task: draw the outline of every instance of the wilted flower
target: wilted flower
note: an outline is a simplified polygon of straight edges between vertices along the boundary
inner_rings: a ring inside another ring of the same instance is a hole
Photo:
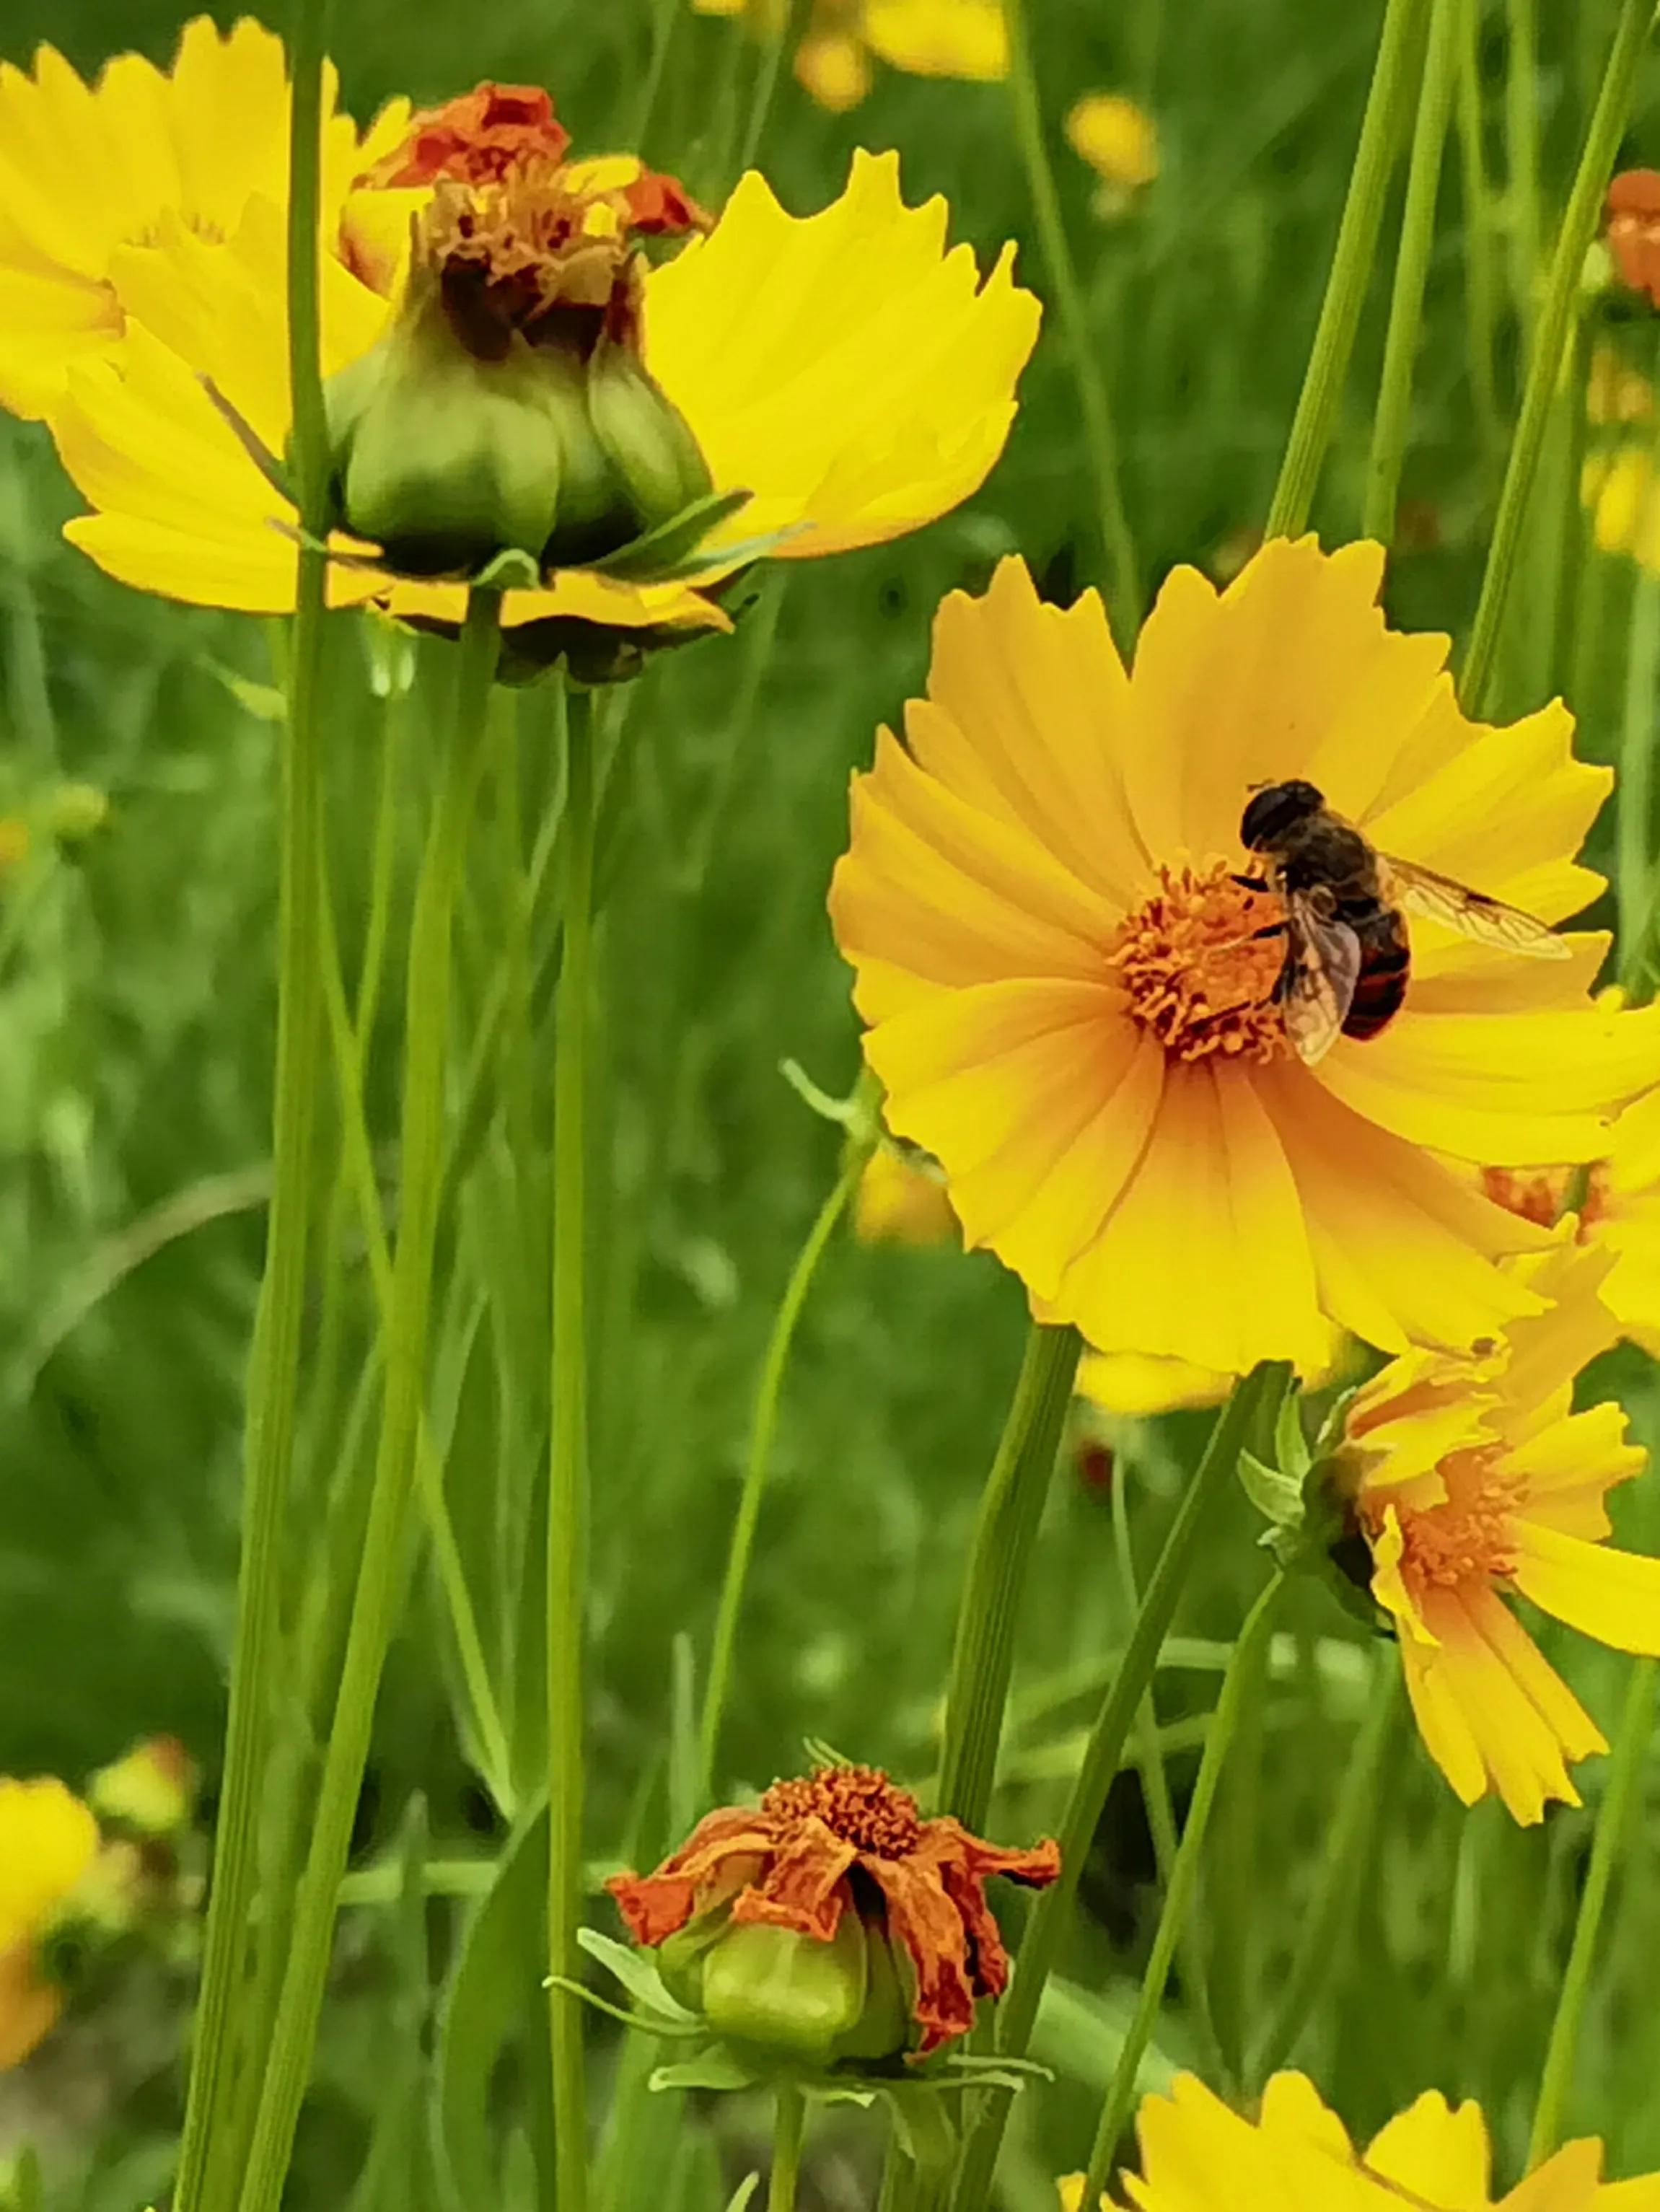
[[[1241,815],[1255,784],[1306,776],[1376,845],[1554,920],[1583,906],[1601,884],[1572,858],[1608,789],[1608,773],[1572,761],[1571,718],[1559,703],[1502,731],[1468,721],[1444,672],[1445,638],[1391,634],[1376,606],[1382,550],[1272,541],[1223,594],[1186,568],[1169,577],[1126,672],[1093,592],[1067,611],[1042,605],[1021,562],[1005,561],[983,599],[952,593],[938,614],[927,697],[907,709],[907,747],[883,731],[873,771],[854,780],[851,848],[837,866],[830,904],[891,1128],[937,1156],[970,1245],[988,1244],[1025,1279],[1039,1318],[1074,1323],[1096,1348],[1175,1357],[1225,1375],[1280,1357],[1312,1374],[1329,1358],[1333,1325],[1390,1352],[1419,1341],[1465,1348],[1542,1301],[1499,1257],[1541,1245],[1543,1232],[1486,1200],[1438,1156],[1511,1164],[1597,1156],[1616,1112],[1660,1073],[1660,1015],[1596,1006],[1589,994],[1607,939],[1570,937],[1571,958],[1530,962],[1414,920],[1411,982],[1402,1009],[1379,1035],[1341,1038],[1313,1066],[1292,1053],[1279,997],[1286,953],[1280,902],[1242,882]]]
[[[1602,2182],[1602,2144],[1592,2137],[1567,2143],[1513,2191],[1495,2200],[1492,2193],[1490,2137],[1481,2107],[1472,2101],[1452,2107],[1438,2092],[1426,2092],[1359,2150],[1305,2075],[1282,2072],[1268,2081],[1255,2121],[1233,2112],[1193,2075],[1177,2075],[1168,2094],[1146,2096],[1138,2115],[1140,2172],[1121,2177],[1125,2203],[1137,2212],[1202,2212],[1225,2205],[1232,2212],[1660,2212],[1660,2173],[1614,2185]],[[1083,2177],[1073,2177],[1059,2184],[1061,2212],[1080,2212]]]
[[[545,94],[489,86],[427,115],[325,219],[321,325],[344,516],[423,568],[454,558],[464,571],[489,541],[541,556],[542,586],[507,592],[507,624],[582,622],[648,634],[727,624],[712,590],[759,553],[798,559],[903,535],[967,497],[995,461],[1012,417],[1014,383],[1037,337],[1037,302],[1012,284],[1011,248],[983,285],[970,249],[945,252],[945,204],[903,204],[895,157],[857,155],[842,198],[805,221],[787,216],[758,174],[743,178],[715,226],[663,266],[646,266],[637,240],[695,229],[702,220],[678,187],[624,155],[573,164]],[[278,612],[292,605],[297,554],[295,511],[271,463],[289,439],[285,226],[277,201],[256,195],[229,239],[205,240],[173,215],[129,273],[126,336],[115,356],[82,365],[51,420],[61,457],[96,512],[69,526],[70,538],[121,580],[199,603]],[[455,623],[464,609],[462,583],[402,575],[380,558],[375,538],[336,535],[330,592],[337,605],[376,598],[408,620]],[[675,501],[692,510],[670,544],[649,528]]]
[[[1613,179],[1607,195],[1605,237],[1620,279],[1630,289],[1642,293],[1656,306],[1660,307],[1660,172],[1642,168],[1626,171]]]
[[[891,1243],[923,1247],[958,1240],[958,1224],[938,1164],[913,1148],[883,1141],[871,1155],[862,1171],[854,1202],[854,1232],[865,1243]]]
[[[1050,1841],[1027,1850],[1003,1850],[974,1837],[952,1818],[921,1819],[915,1798],[873,1767],[823,1765],[805,1778],[775,1782],[756,1808],[727,1808],[708,1814],[685,1844],[650,1875],[621,1875],[606,1883],[638,1943],[657,1947],[664,1983],[721,2036],[743,2044],[790,2051],[819,2064],[927,2054],[970,2031],[977,1997],[1000,1996],[1007,1982],[1008,1960],[983,1893],[986,1879],[1000,1873],[1030,1887],[1043,1887],[1059,1873],[1059,1851]]]
[[[1095,203],[1096,211],[1105,217],[1116,215],[1124,208],[1134,193],[1152,182],[1158,173],[1158,136],[1152,118],[1135,101],[1122,94],[1100,92],[1084,94],[1067,112],[1064,127],[1069,144],[1094,171],[1099,181]]]
[[[1513,1592],[1580,1632],[1621,1650],[1660,1654],[1660,1561],[1611,1548],[1604,1493],[1642,1470],[1646,1455],[1626,1441],[1627,1417],[1616,1402],[1572,1412],[1572,1381],[1587,1362],[1615,1341],[1619,1327],[1600,1294],[1612,1263],[1608,1254],[1576,1246],[1566,1224],[1550,1251],[1517,1264],[1517,1272],[1550,1305],[1541,1316],[1512,1321],[1498,1340],[1462,1358],[1419,1351],[1391,1363],[1358,1393],[1347,1409],[1331,1477],[1372,1553],[1372,1595],[1395,1621],[1408,1692],[1427,1748],[1467,1804],[1494,1788],[1518,1821],[1537,1821],[1548,1798],[1578,1803],[1566,1765],[1607,1748],[1602,1732],[1555,1674],[1504,1599]]]
[[[0,2068],[14,2067],[27,2057],[54,2026],[64,2007],[64,1991],[42,1965],[40,1945],[65,1906],[93,1869],[99,1849],[99,1826],[90,1809],[55,1777],[25,1781],[0,1777]]]

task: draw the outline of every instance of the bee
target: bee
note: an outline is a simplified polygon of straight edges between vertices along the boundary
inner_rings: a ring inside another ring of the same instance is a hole
[[[1239,836],[1261,872],[1237,878],[1245,888],[1271,892],[1283,902],[1286,917],[1259,934],[1286,933],[1286,957],[1275,988],[1289,1037],[1304,1062],[1316,1064],[1342,1034],[1361,1041],[1378,1035],[1401,1008],[1411,972],[1408,913],[1432,919],[1476,941],[1536,957],[1567,958],[1571,947],[1537,918],[1428,869],[1380,854],[1352,824],[1328,808],[1322,791],[1304,780],[1256,786],[1242,817]]]

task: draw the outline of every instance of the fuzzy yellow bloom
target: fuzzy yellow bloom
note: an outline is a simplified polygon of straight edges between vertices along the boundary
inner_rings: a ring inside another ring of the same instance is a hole
[[[1231,1392],[1240,1376],[1176,1358],[1127,1351],[1104,1352],[1086,1350],[1078,1367],[1076,1394],[1105,1413],[1144,1419],[1171,1411],[1219,1405]],[[1341,1331],[1329,1329],[1325,1355],[1301,1378],[1305,1389],[1318,1389],[1335,1380],[1353,1347]]]
[[[1572,719],[1559,704],[1500,731],[1467,720],[1444,671],[1445,638],[1391,634],[1376,605],[1382,550],[1277,541],[1262,549],[1224,593],[1186,568],[1169,577],[1126,670],[1093,592],[1067,611],[1041,604],[1023,563],[1004,562],[983,598],[952,593],[938,612],[927,697],[908,708],[905,744],[881,732],[874,770],[854,780],[851,847],[836,868],[830,906],[891,1128],[939,1158],[969,1245],[989,1245],[1024,1280],[1040,1318],[1075,1323],[1094,1347],[1175,1358],[1227,1375],[1272,1357],[1316,1371],[1336,1326],[1391,1352],[1416,1342],[1462,1349],[1543,1302],[1500,1258],[1542,1246],[1547,1233],[1487,1201],[1439,1157],[1511,1164],[1600,1154],[1614,1115],[1660,1075],[1660,1014],[1596,1006],[1590,992],[1607,939],[1575,935],[1561,961],[1529,961],[1414,920],[1411,982],[1402,1009],[1378,1035],[1342,1037],[1313,1066],[1290,1050],[1276,989],[1285,958],[1279,901],[1241,886],[1240,814],[1257,783],[1305,776],[1378,846],[1554,921],[1582,907],[1601,885],[1573,857],[1610,780],[1571,756]]]
[[[619,206],[642,231],[684,229],[696,217],[671,179],[650,178],[631,157],[556,166],[562,139],[543,94],[492,87],[420,118],[398,158],[384,159],[325,224],[322,362],[332,392],[374,354],[398,313],[405,280],[396,243],[423,223],[445,273],[476,271],[489,302],[575,297],[600,271],[627,344],[691,440],[714,489],[750,495],[700,545],[701,581],[714,581],[764,550],[779,558],[811,557],[903,535],[975,491],[998,458],[1013,416],[1015,384],[1037,334],[1038,303],[1013,283],[1012,246],[983,280],[970,247],[947,251],[946,203],[905,205],[895,155],[856,155],[842,198],[806,220],[787,216],[758,173],[745,176],[712,231],[651,270],[614,240]],[[50,421],[62,459],[94,512],[69,526],[70,538],[119,580],[185,600],[261,612],[292,606],[296,561],[294,508],[255,453],[281,455],[289,432],[284,216],[277,197],[256,193],[229,235],[204,234],[178,209],[163,215],[143,252],[118,256],[126,331],[117,351],[78,364]],[[554,566],[539,589],[508,592],[502,617],[509,626],[567,617],[616,628],[727,626],[716,599],[682,582],[635,583],[582,566]],[[459,583],[401,579],[372,560],[376,548],[336,537],[331,592],[337,604],[376,599],[410,619],[459,620],[465,596]],[[503,325],[467,343],[514,344],[532,372],[538,357],[503,307]],[[480,401],[488,433],[513,395],[486,389]],[[496,125],[496,113],[526,114],[540,100],[544,127]],[[458,417],[429,390],[424,419],[441,428]],[[455,118],[488,120],[491,143],[470,143]],[[522,508],[522,477],[504,458],[496,473]],[[398,454],[394,425],[375,420],[377,452]],[[577,244],[550,222],[587,209]],[[454,324],[461,295],[444,290],[443,308]],[[514,142],[536,142],[515,167]]]
[[[958,1240],[958,1224],[939,1171],[934,1164],[884,1142],[873,1152],[862,1171],[854,1202],[854,1228],[860,1241],[866,1243],[893,1243],[922,1248]]]
[[[873,57],[912,75],[976,81],[1000,81],[1008,74],[1008,46],[1000,0],[813,0],[794,58],[796,78],[818,104],[833,112],[844,112],[863,101],[873,81]],[[757,37],[781,37],[787,21],[783,0],[691,0],[697,13],[743,17]]]
[[[0,2068],[14,2067],[27,2057],[54,2025],[63,2008],[63,1991],[40,1972],[37,1946],[43,1930],[93,1868],[99,1844],[98,1826],[89,1808],[54,1778],[24,1781],[0,1777]]]
[[[1123,2202],[1140,2212],[1660,2212],[1660,2173],[1613,2184],[1602,2180],[1602,2144],[1592,2137],[1569,2143],[1503,2197],[1493,2197],[1491,2143],[1483,2113],[1474,2101],[1451,2106],[1439,2093],[1426,2092],[1359,2150],[1305,2075],[1284,2072],[1269,2080],[1255,2121],[1233,2112],[1194,2075],[1178,2075],[1169,2094],[1144,2099],[1138,2118],[1140,2173],[1122,2176]],[[1058,2184],[1061,2212],[1081,2212],[1082,2176]]]
[[[1105,216],[1118,212],[1134,193],[1152,182],[1159,172],[1157,127],[1146,112],[1126,95],[1100,92],[1085,94],[1068,112],[1064,127],[1069,144],[1095,172],[1099,182],[1095,204],[1097,212]]]
[[[1627,1440],[1627,1416],[1615,1402],[1572,1411],[1574,1376],[1618,1337],[1618,1325],[1601,1294],[1612,1262],[1608,1253],[1577,1245],[1568,1221],[1548,1251],[1517,1264],[1529,1288],[1552,1302],[1544,1314],[1512,1322],[1493,1346],[1464,1358],[1418,1351],[1392,1363],[1357,1394],[1346,1413],[1335,1476],[1373,1555],[1372,1595],[1394,1619],[1410,1699],[1427,1748],[1466,1804],[1495,1790],[1518,1822],[1536,1822],[1549,1799],[1578,1803],[1568,1765],[1608,1747],[1599,1729],[1547,1662],[1504,1599],[1517,1594],[1578,1631],[1623,1651],[1660,1654],[1660,1561],[1609,1547],[1605,1492],[1642,1470],[1646,1455]]]
[[[185,25],[169,72],[132,53],[113,58],[89,88],[52,47],[40,47],[30,73],[0,64],[0,405],[30,418],[50,412],[74,363],[107,356],[119,344],[130,308],[125,275],[155,243],[161,225],[175,222],[204,240],[231,237],[256,196],[281,203],[287,193],[289,94],[283,45],[275,34],[246,17],[225,33],[204,15]],[[325,88],[324,207],[338,207],[352,177],[401,134],[408,103],[396,103],[362,137],[350,118],[335,113],[332,71]]]

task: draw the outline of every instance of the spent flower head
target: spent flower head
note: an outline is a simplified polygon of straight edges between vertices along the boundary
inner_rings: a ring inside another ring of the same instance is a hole
[[[983,1889],[994,1874],[1041,1888],[1060,1871],[1056,1845],[1006,1850],[973,1836],[953,1818],[923,1819],[914,1797],[874,1767],[827,1764],[804,1778],[774,1782],[757,1808],[725,1808],[707,1814],[684,1844],[650,1875],[622,1874],[606,1884],[637,1942],[657,1948],[664,1982],[723,2039],[828,2065],[926,2056],[970,2031],[979,1997],[998,1997],[1006,1984],[1009,1962]]]

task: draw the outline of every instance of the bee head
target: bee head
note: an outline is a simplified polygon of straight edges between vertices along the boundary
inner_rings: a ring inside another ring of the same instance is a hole
[[[1307,781],[1292,780],[1256,787],[1241,819],[1240,834],[1243,843],[1250,851],[1272,851],[1291,831],[1324,808],[1323,793]]]

